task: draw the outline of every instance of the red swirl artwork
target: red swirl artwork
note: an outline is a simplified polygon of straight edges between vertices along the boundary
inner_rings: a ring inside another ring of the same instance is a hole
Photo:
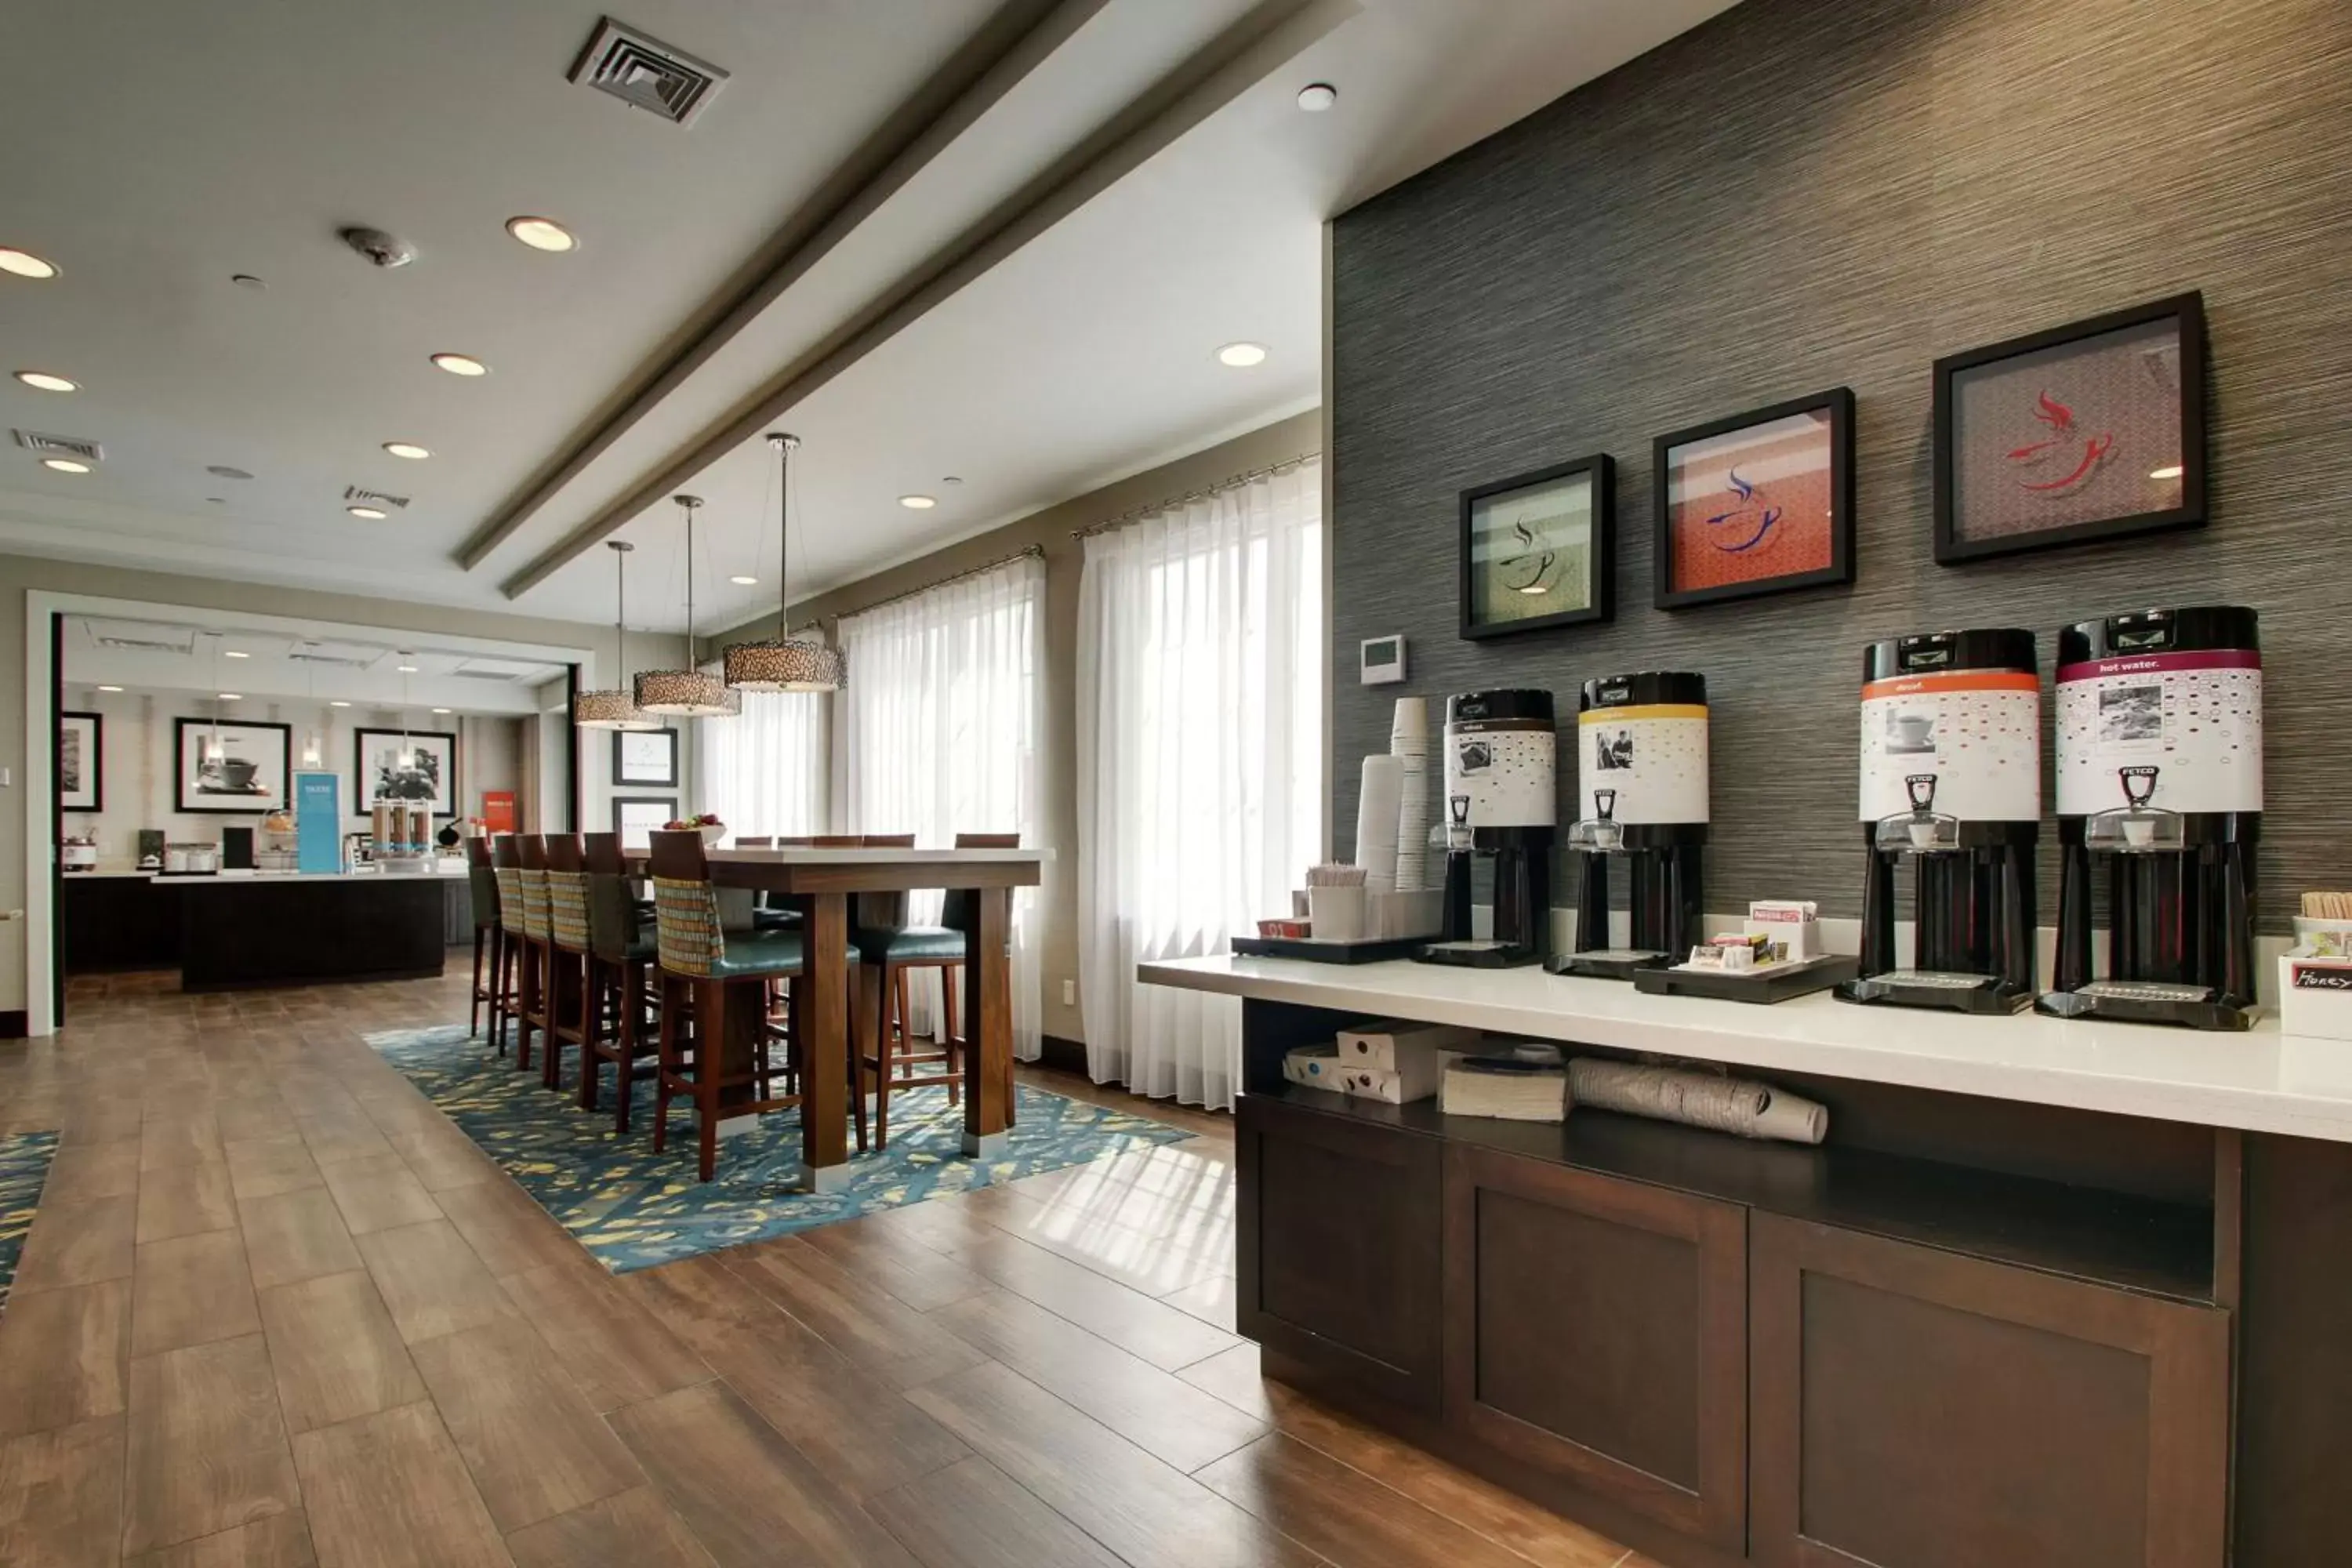
[[[1833,547],[1832,426],[1825,415],[1808,413],[1773,420],[1675,447],[1669,455],[1667,501],[1672,548],[1671,585],[1675,593],[1771,580],[1830,567]]]

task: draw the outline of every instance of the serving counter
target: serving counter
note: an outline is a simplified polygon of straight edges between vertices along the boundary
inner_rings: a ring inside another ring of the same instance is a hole
[[[470,939],[470,892],[463,875],[371,873],[163,876],[152,873],[73,873],[62,890],[67,973],[177,967],[185,991],[202,991],[325,982],[425,977],[442,973],[446,947]]]
[[[1143,981],[1243,998],[1245,1089],[1238,1109],[1238,1320],[1269,1372],[1678,1567],[2075,1568],[2315,1568],[2345,1560],[2339,1500],[2352,1474],[2352,1047],[2281,1037],[2274,1025],[2233,1036],[2032,1016],[1986,1018],[1851,1006],[1821,995],[1768,1007],[1644,994],[1610,981],[1391,963],[1346,968],[1281,960],[1215,958],[1141,965]],[[1767,1143],[1580,1108],[1560,1126],[1441,1116],[1433,1101],[1391,1106],[1286,1084],[1282,1054],[1366,1017],[1410,1017],[1562,1043],[1574,1054],[1663,1056],[1727,1064],[1829,1106],[1830,1138],[1820,1147]]]

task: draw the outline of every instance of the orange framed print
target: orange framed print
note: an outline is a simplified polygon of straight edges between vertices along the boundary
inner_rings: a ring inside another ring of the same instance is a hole
[[[1655,440],[1654,470],[1654,604],[1663,610],[1852,582],[1854,572],[1853,393],[1843,386],[1663,436]]]

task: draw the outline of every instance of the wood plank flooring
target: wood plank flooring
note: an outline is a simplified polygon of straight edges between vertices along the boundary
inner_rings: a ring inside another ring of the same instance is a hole
[[[463,1019],[463,980],[438,981],[189,997],[154,975],[74,983],[68,1030],[45,1042],[0,1042],[0,1131],[58,1130],[60,1145],[0,1331],[0,1563],[12,1568],[455,1568],[822,1563],[847,1568],[1643,1568],[1626,1550],[1258,1375],[1255,1347],[1234,1335],[1231,1119],[1149,1103],[1062,1075],[1024,1072],[1042,1087],[1159,1117],[1194,1134],[1184,1142],[617,1278],[607,1274],[370,1048],[364,1034]]]

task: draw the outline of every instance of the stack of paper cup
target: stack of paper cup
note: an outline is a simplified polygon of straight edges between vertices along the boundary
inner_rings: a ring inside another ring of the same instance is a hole
[[[1400,821],[1402,765],[1394,756],[1372,755],[1362,759],[1354,863],[1366,870],[1365,888],[1373,894],[1395,891],[1399,860],[1398,833]]]
[[[1421,891],[1432,888],[1427,863],[1432,818],[1428,768],[1429,744],[1427,700],[1416,697],[1398,699],[1394,706],[1390,753],[1402,766],[1396,830],[1397,860],[1395,888],[1399,891]]]

